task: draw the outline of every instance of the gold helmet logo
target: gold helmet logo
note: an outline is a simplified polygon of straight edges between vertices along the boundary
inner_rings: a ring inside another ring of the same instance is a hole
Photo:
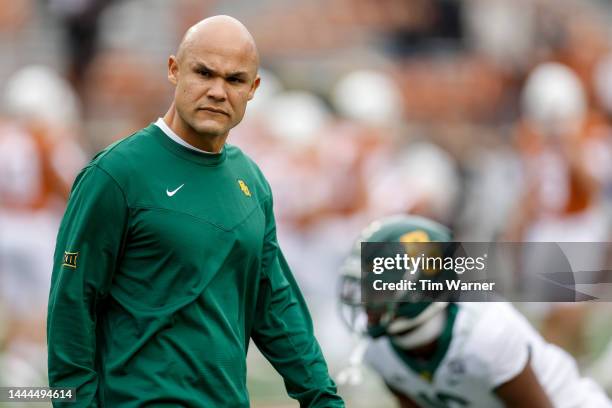
[[[431,244],[431,240],[427,232],[422,230],[414,230],[403,235],[398,239],[403,245],[408,255],[415,258],[421,256],[437,261],[440,265],[442,261],[440,247],[437,245]],[[425,276],[429,277],[437,275],[440,272],[441,268],[435,267],[436,262],[432,262],[431,267],[427,262],[422,270]]]
[[[405,234],[400,237],[400,242],[405,243],[426,242],[430,242],[430,239],[426,231],[420,230],[414,230],[416,231],[412,231]]]

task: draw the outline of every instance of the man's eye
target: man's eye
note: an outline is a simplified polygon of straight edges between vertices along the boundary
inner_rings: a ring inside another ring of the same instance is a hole
[[[207,78],[211,76],[211,75],[210,71],[204,70],[199,70],[198,73],[200,75]]]
[[[228,80],[230,83],[240,83],[244,82],[241,78],[236,77],[232,77],[228,78]]]

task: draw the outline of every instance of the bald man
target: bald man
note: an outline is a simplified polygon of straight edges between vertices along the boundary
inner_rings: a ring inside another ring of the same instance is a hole
[[[54,401],[56,407],[249,407],[246,379],[246,356],[250,338],[284,378],[288,394],[305,407],[343,407],[314,335],[307,307],[277,243],[270,187],[255,163],[235,147],[225,143],[230,130],[242,120],[246,106],[259,85],[257,51],[252,37],[243,25],[231,17],[219,16],[201,21],[187,31],[175,55],[168,60],[168,79],[175,87],[175,99],[163,118],[104,150],[77,176],[57,238],[48,313],[49,384],[54,387],[76,387],[76,403]]]

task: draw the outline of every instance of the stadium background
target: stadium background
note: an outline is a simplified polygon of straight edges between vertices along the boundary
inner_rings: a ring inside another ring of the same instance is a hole
[[[166,79],[166,62],[185,29],[200,19],[213,14],[229,14],[242,20],[254,35],[262,57],[262,84],[243,121],[231,134],[228,142],[238,145],[260,164],[274,190],[280,242],[309,302],[319,340],[334,374],[345,366],[354,340],[343,328],[336,313],[336,272],[358,231],[374,218],[400,211],[426,215],[452,226],[462,240],[610,241],[612,186],[612,1],[602,0],[314,0],[217,1],[207,0],[0,0],[0,319],[0,386],[45,385],[46,364],[44,323],[54,239],[70,186],[77,172],[97,150],[155,120],[165,112],[173,91]],[[604,351],[612,331],[610,307],[600,303],[587,309],[566,307],[559,318],[549,306],[523,307],[533,322],[577,356],[583,369],[612,390],[612,351]],[[249,385],[254,407],[295,407],[284,393],[281,380],[253,346],[249,356]],[[563,94],[563,85],[550,78],[527,98],[523,91],[530,71],[551,60],[563,64],[575,73],[579,86]],[[339,389],[350,407],[393,407],[377,379],[368,374],[364,385]],[[584,322],[582,335],[566,336],[572,321]],[[558,112],[541,112],[544,100],[557,107]],[[552,125],[537,122],[543,117],[556,119]],[[599,255],[610,267],[610,253]]]

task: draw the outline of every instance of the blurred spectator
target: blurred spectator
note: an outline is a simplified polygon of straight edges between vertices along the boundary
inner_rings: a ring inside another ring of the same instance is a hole
[[[115,141],[118,135],[130,134],[134,130],[146,125],[153,120],[167,102],[170,95],[170,88],[165,78],[165,60],[153,61],[146,55],[120,50],[106,50],[97,54],[91,67],[86,74],[83,95],[86,102],[86,115],[88,120],[92,149],[96,151]],[[149,67],[157,67],[156,71]]]
[[[86,70],[97,52],[99,35],[99,20],[101,15],[104,10],[113,0],[49,0],[49,7],[55,14],[59,16],[65,31],[68,60],[68,77],[75,87],[78,93],[80,91]]]
[[[16,32],[24,27],[33,11],[32,9],[33,5],[31,1],[25,0],[16,2],[16,1],[5,0],[0,3],[0,34],[5,35]]]

